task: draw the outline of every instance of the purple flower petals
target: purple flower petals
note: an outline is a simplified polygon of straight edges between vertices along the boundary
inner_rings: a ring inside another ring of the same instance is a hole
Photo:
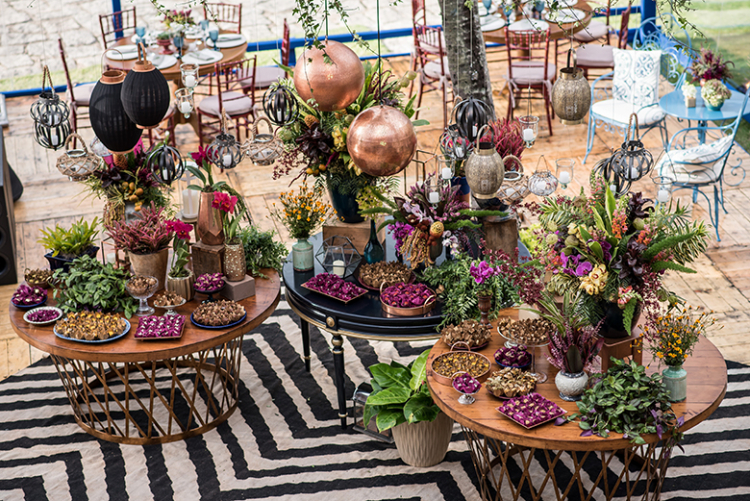
[[[28,306],[40,303],[47,297],[47,290],[40,287],[32,287],[22,283],[16,290],[11,299],[14,305]]]
[[[194,289],[199,292],[203,292],[214,291],[224,286],[224,282],[223,275],[220,273],[209,274],[207,273],[198,276],[194,285]]]
[[[466,394],[473,394],[477,392],[481,388],[482,384],[468,373],[464,373],[454,378],[452,384],[455,389],[460,392]]]
[[[337,275],[326,273],[321,273],[306,282],[305,286],[310,289],[343,301],[347,301],[356,298],[366,292],[365,289],[346,281]]]
[[[495,360],[501,367],[525,367],[531,364],[531,355],[526,349],[526,345],[518,345],[510,348],[502,347],[497,350],[494,355]]]
[[[538,393],[530,393],[530,394],[513,398],[501,405],[497,410],[510,419],[527,428],[532,428],[536,426],[562,416],[566,412],[553,402],[547,399]]]
[[[568,421],[565,417],[561,416],[557,418],[556,418],[554,422],[555,426],[560,426],[566,424]]]
[[[28,320],[32,322],[49,322],[57,319],[61,316],[61,312],[57,310],[50,308],[41,308],[39,309],[35,309],[28,313]]]
[[[167,315],[165,316],[147,316],[140,319],[135,338],[179,338],[186,319],[183,315]]]
[[[590,429],[586,430],[585,430],[579,435],[582,437],[588,437],[593,435],[593,431]]]
[[[429,298],[435,295],[430,288],[423,284],[412,284],[400,283],[384,288],[381,294],[381,300],[386,304],[394,307],[411,308],[423,306]]]

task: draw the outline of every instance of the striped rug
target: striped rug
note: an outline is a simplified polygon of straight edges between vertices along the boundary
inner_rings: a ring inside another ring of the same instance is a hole
[[[275,314],[254,332],[245,336],[240,405],[228,422],[202,436],[175,443],[145,447],[113,444],[94,439],[77,427],[54,367],[46,359],[0,383],[0,501],[30,500],[135,500],[139,501],[272,499],[341,501],[398,499],[459,501],[480,499],[474,469],[458,427],[445,462],[432,468],[413,468],[402,464],[394,447],[352,431],[340,430],[333,382],[333,362],[326,334],[312,333],[312,373],[307,373],[302,362],[299,321],[283,300]],[[662,500],[704,499],[750,501],[750,368],[728,361],[729,383],[726,399],[713,417],[686,434],[685,453],[677,451],[672,461]],[[376,362],[394,359],[406,363],[431,343],[384,343],[345,339],[347,390],[350,395],[356,384],[370,379],[366,367]],[[594,499],[604,499],[603,492],[595,492]]]

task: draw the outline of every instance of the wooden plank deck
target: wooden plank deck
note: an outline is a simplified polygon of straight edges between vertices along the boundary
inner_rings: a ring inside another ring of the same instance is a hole
[[[750,201],[750,178],[737,187],[725,187],[725,203],[728,214],[721,214],[721,242],[712,241],[709,252],[696,263],[699,273],[695,275],[669,275],[666,281],[670,288],[694,305],[714,310],[724,328],[710,335],[727,359],[750,363],[750,346],[744,340],[750,326],[750,258],[750,217],[745,209]],[[57,153],[44,150],[34,143],[28,110],[34,99],[30,97],[7,100],[10,126],[4,131],[9,161],[25,185],[24,196],[15,204],[16,232],[18,237],[17,264],[21,276],[25,267],[47,267],[38,243],[39,229],[57,224],[65,225],[82,216],[89,220],[102,213],[102,202],[87,195],[86,188],[68,181],[55,168]],[[596,136],[594,148],[586,165],[582,164],[585,151],[586,125],[564,126],[553,120],[554,135],[550,137],[541,103],[535,100],[534,112],[540,117],[540,136],[533,148],[524,152],[523,161],[527,173],[534,171],[542,154],[554,172],[554,160],[563,157],[576,158],[574,179],[565,192],[571,195],[587,185],[590,171],[597,160],[606,156],[622,142],[622,138],[604,132]],[[272,179],[272,166],[260,167],[246,160],[226,176],[227,181],[245,195],[254,222],[262,229],[275,229],[284,243],[291,243],[288,232],[268,217],[268,211],[280,192],[288,188],[290,178]],[[14,334],[8,323],[8,315],[0,315],[0,380],[41,357],[39,352],[30,348]],[[430,121],[431,125],[419,128],[419,149],[433,152],[444,123],[438,93],[425,94],[420,117]],[[502,77],[504,73],[503,62],[494,62],[491,67],[496,111],[503,116],[507,109],[507,94]],[[198,148],[197,139],[189,125],[177,125],[178,148],[186,155]],[[657,132],[643,138],[656,159],[663,152]],[[387,62],[399,76],[408,69],[408,59],[401,58]],[[637,183],[633,188],[653,197],[655,190],[650,178]],[[704,202],[699,201],[693,208],[693,217],[708,219]],[[0,300],[6,305],[15,286],[0,287]],[[685,126],[670,119],[667,127],[671,135]],[[89,127],[80,132],[89,141],[94,135]],[[750,161],[746,152],[739,150],[738,154],[747,166]],[[409,167],[408,178],[414,180],[415,168]],[[680,196],[681,203],[689,203],[689,196]],[[525,110],[526,103],[521,101],[521,110]]]

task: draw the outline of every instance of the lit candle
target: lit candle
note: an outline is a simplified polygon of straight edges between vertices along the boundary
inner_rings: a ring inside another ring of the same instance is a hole
[[[444,167],[442,170],[441,175],[442,179],[446,180],[451,179],[452,175],[452,170],[448,167]]]
[[[194,87],[196,83],[196,78],[192,75],[186,75],[184,81],[185,86],[190,88]]]
[[[337,260],[333,261],[333,272],[334,274],[340,276],[338,277],[343,277],[345,273],[345,264],[343,260]]]
[[[180,110],[183,114],[187,115],[191,113],[192,109],[192,107],[189,101],[182,101],[180,104]]]
[[[182,209],[183,217],[187,219],[195,219],[198,215],[198,209],[200,192],[195,190],[189,189],[185,189],[182,191],[183,201],[183,205]]]
[[[566,185],[571,182],[571,176],[569,172],[565,171],[562,171],[559,176],[559,180],[561,184]]]
[[[428,197],[429,203],[434,204],[438,204],[440,199],[440,197],[439,193],[435,192],[429,192]]]
[[[669,192],[666,188],[660,187],[657,194],[657,201],[660,203],[666,203],[669,199]]]
[[[638,168],[633,166],[631,166],[629,170],[629,174],[630,178],[628,178],[632,181],[636,180],[640,178],[640,172]]]
[[[232,165],[232,155],[229,153],[228,153],[223,156],[223,163],[224,167],[231,167]]]
[[[535,135],[533,130],[531,129],[524,129],[523,132],[523,137],[524,141],[534,141],[535,139]]]
[[[614,193],[618,192],[615,184],[611,184],[609,187],[611,192]]]
[[[50,138],[50,144],[53,146],[57,146],[59,143],[59,139],[57,134],[55,133],[57,132],[52,132]]]

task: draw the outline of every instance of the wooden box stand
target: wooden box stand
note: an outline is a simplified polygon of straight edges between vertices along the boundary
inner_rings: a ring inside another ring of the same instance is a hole
[[[191,246],[191,251],[193,270],[196,277],[206,273],[224,273],[223,266],[225,249],[223,245],[207,245],[199,241]]]
[[[617,359],[623,359],[631,356],[636,363],[642,364],[642,351],[640,333],[638,329],[633,329],[634,332],[629,337],[620,339],[606,339],[603,345],[600,353],[602,362],[601,367],[602,373],[606,373],[611,363],[610,357],[614,357]]]
[[[482,219],[482,224],[485,235],[485,240],[487,247],[492,250],[502,250],[509,256],[513,256],[516,248],[518,247],[518,221],[516,217],[510,215],[503,218],[496,216],[490,216]]]
[[[225,285],[220,294],[230,300],[235,301],[239,301],[255,295],[255,279],[247,275],[246,274],[243,280],[236,282],[225,281]]]

